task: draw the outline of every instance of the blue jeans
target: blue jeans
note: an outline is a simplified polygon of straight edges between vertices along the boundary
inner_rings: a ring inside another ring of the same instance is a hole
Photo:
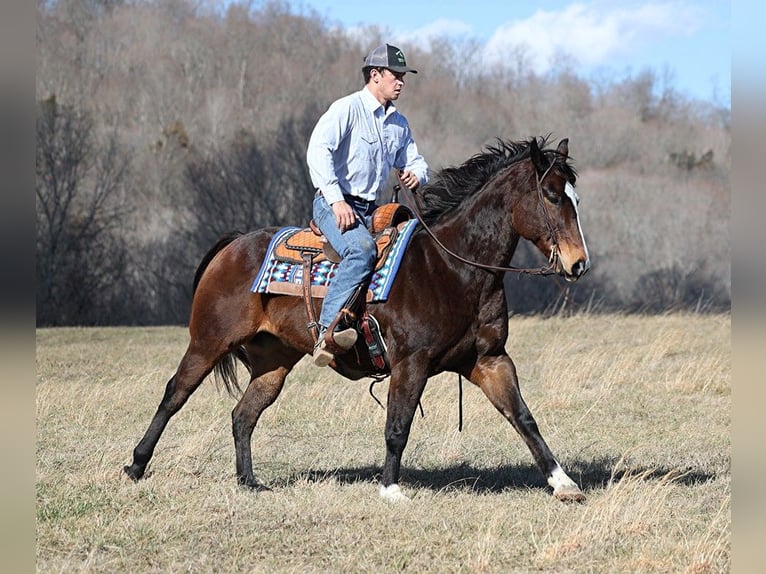
[[[368,229],[376,204],[357,201],[346,195],[345,199],[362,220],[358,220],[353,227],[341,232],[336,223],[334,213],[324,197],[317,195],[313,202],[313,220],[342,259],[328,288],[321,310],[319,322],[323,329],[328,327],[359,285],[367,281],[373,273],[377,257],[377,248],[373,238]]]

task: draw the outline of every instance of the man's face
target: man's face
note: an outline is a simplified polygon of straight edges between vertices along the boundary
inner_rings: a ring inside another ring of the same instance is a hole
[[[397,100],[405,83],[404,78],[406,72],[395,72],[388,69],[381,70],[375,69],[371,73],[371,78],[375,87],[378,96],[388,101]]]

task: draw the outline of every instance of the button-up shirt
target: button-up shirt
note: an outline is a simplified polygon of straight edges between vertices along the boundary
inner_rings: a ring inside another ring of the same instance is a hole
[[[385,185],[392,168],[409,170],[415,173],[422,185],[428,182],[428,165],[419,153],[406,118],[398,112],[391,101],[386,108],[365,88],[335,101],[319,119],[310,138],[307,153],[307,161],[312,182],[322,193],[329,204],[342,200],[344,193],[375,202],[379,193]]]

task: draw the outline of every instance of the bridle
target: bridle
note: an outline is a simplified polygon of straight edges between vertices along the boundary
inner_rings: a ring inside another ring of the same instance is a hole
[[[405,204],[414,214],[428,234],[444,252],[461,262],[482,269],[498,272],[510,272],[542,276],[555,274],[559,258],[559,249],[557,228],[552,222],[552,218],[547,204],[543,197],[542,183],[555,164],[555,159],[536,181],[538,198],[543,207],[545,223],[553,243],[548,265],[544,267],[534,268],[522,268],[511,266],[505,267],[485,264],[467,259],[455,253],[444,245],[425,222],[418,208],[415,193],[410,190],[402,182],[399,171],[397,171],[398,184],[394,188],[394,201],[398,200],[398,192],[402,189],[406,189],[415,201],[411,202],[405,193]]]

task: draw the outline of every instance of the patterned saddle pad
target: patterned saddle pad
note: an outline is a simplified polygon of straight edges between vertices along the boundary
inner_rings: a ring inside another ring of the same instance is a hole
[[[272,239],[261,267],[252,284],[251,292],[261,293],[281,294],[303,296],[303,267],[299,252],[295,251],[295,258],[285,258],[283,248],[280,255],[274,252],[276,247],[284,244],[284,239],[295,236],[297,232],[306,233],[299,227],[286,227],[279,230]],[[388,255],[379,263],[372,277],[367,296],[368,302],[381,302],[386,301],[410,239],[418,224],[417,219],[411,219],[397,225],[398,232],[388,250]],[[335,274],[338,264],[320,255],[311,267],[311,291],[313,297],[323,298]]]

